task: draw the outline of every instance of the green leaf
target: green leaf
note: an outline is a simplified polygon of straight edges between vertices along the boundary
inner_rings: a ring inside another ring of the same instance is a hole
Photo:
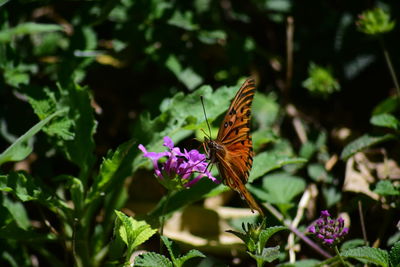
[[[373,109],[372,114],[373,115],[377,115],[387,113],[391,113],[395,112],[399,105],[398,97],[397,95],[395,96],[389,97],[384,100],[381,102]]]
[[[192,22],[193,18],[193,12],[186,10],[183,14],[180,10],[176,9],[172,16],[168,21],[167,23],[174,26],[190,31],[192,31],[198,29],[198,25],[197,25]]]
[[[336,204],[340,201],[342,196],[340,188],[338,191],[337,187],[333,186],[330,187],[323,187],[322,189],[322,193],[324,197],[324,199],[326,203],[327,208],[333,207]]]
[[[342,252],[341,254],[343,257],[347,257],[355,259],[360,261],[364,263],[371,263],[384,267],[389,267],[389,257],[387,251],[378,248],[366,247],[357,247],[359,248],[350,249]]]
[[[340,85],[337,81],[333,76],[330,69],[319,66],[312,62],[311,62],[308,69],[308,73],[309,77],[304,81],[303,80],[302,86],[306,88],[312,94],[318,96],[327,97],[334,92],[340,90]]]
[[[366,134],[365,134],[348,144],[343,150],[341,154],[341,159],[346,160],[350,157],[356,153],[365,149],[369,147],[386,141],[391,140],[395,138],[395,136],[391,134],[387,134],[382,136],[373,136]]]
[[[183,256],[178,258],[174,261],[174,265],[178,267],[182,266],[184,263],[190,259],[197,257],[200,257],[205,258],[206,256],[202,253],[199,251],[195,249],[193,249],[188,252],[188,253]]]
[[[83,176],[84,178],[94,162],[94,158],[93,151],[95,146],[93,138],[94,132],[95,134],[97,124],[94,118],[93,109],[90,104],[91,98],[87,89],[75,84],[65,87],[59,87],[61,95],[61,98],[57,105],[69,108],[67,118],[73,121],[74,140],[69,140],[59,141],[58,145],[66,155],[68,159],[80,167]]]
[[[184,69],[183,68],[178,60],[174,55],[170,55],[166,61],[166,65],[186,87],[190,90],[192,90],[199,86],[203,81],[203,78],[193,71],[194,70],[189,67]]]
[[[279,257],[279,252],[280,246],[275,246],[277,247],[272,247],[264,248],[261,255],[253,254],[249,252],[247,252],[251,257],[258,261],[267,262],[271,262],[275,260]]]
[[[278,104],[276,95],[271,93],[267,95],[257,92],[256,91],[252,106],[252,110],[253,116],[257,123],[259,129],[271,129],[271,128],[277,119],[279,114],[280,108],[279,104]]]
[[[391,265],[391,266],[395,267],[399,267],[400,265],[400,241],[397,241],[393,246],[390,251],[389,256],[390,261]]]
[[[206,129],[207,127],[200,100],[200,96],[204,96],[204,103],[210,123],[227,110],[219,108],[223,106],[229,107],[229,103],[238,89],[238,87],[222,87],[214,92],[210,86],[203,86],[190,94],[185,96],[182,92],[178,93],[170,99],[165,99],[160,107],[162,114],[152,120],[148,114],[144,113],[138,122],[135,126],[136,138],[144,140],[145,142],[142,141],[148,151],[161,151],[165,149],[162,145],[164,136],[169,136],[175,143],[192,134],[194,130],[201,128]],[[147,162],[143,157],[139,157],[134,163],[135,167]]]
[[[400,122],[396,117],[392,115],[387,113],[382,113],[384,114],[375,115],[372,117],[370,121],[372,125],[390,128],[396,130],[398,130],[400,127]]]
[[[284,155],[279,155],[275,153],[263,152],[255,156],[253,163],[253,167],[249,179],[249,183],[251,183],[258,178],[262,176],[266,173],[284,166],[290,164],[304,163],[306,160],[302,158],[290,158]]]
[[[59,199],[55,195],[50,193],[42,186],[38,184],[38,181],[28,174],[23,172],[12,172],[7,175],[0,175],[0,191],[9,192],[15,195],[19,199],[24,202],[29,201],[38,201],[45,206],[49,207],[51,210],[59,212],[61,211],[57,209],[69,210],[67,204],[63,202]]]
[[[333,179],[334,178],[330,175],[328,173],[325,169],[325,168],[322,164],[314,163],[309,165],[308,164],[307,169],[308,175],[316,182],[328,183],[332,183]]]
[[[271,236],[280,231],[285,230],[288,228],[284,226],[273,226],[261,231],[260,235],[259,236],[259,241],[258,241],[260,249],[264,248],[267,242],[270,238]]]
[[[24,206],[23,206],[21,202],[14,202],[5,196],[3,198],[2,206],[5,207],[12,216],[15,222],[18,226],[19,227],[24,230],[28,230],[31,224],[29,220],[29,218]]]
[[[171,261],[162,255],[153,252],[149,252],[138,256],[135,260],[135,266],[152,267],[172,267],[173,265]]]
[[[170,240],[165,236],[161,236],[161,238],[169,253],[173,263],[175,264],[175,259],[179,256],[180,252],[178,247]]]
[[[54,24],[46,24],[38,23],[29,22],[25,23],[22,23],[13,28],[0,31],[0,43],[4,42],[8,42],[12,41],[13,38],[20,35],[32,34],[44,32],[61,31],[62,27],[58,25]]]
[[[33,89],[26,92],[28,100],[34,111],[37,116],[42,120],[59,109],[62,108],[68,109],[68,106],[62,106],[57,104],[57,100],[54,92],[51,91],[47,88],[31,88]],[[72,119],[68,118],[68,116],[64,116],[62,117],[58,117],[53,120],[43,129],[45,133],[51,136],[56,136],[64,140],[72,140],[75,136],[73,131],[72,133],[72,128],[74,123]]]
[[[281,204],[290,203],[293,199],[295,197],[301,193],[304,192],[306,185],[305,181],[301,178],[296,176],[292,176],[286,173],[277,173],[279,174],[268,175],[263,178],[263,189],[265,190],[265,194],[263,197],[259,196],[262,200],[267,201],[274,204]]]
[[[400,190],[396,189],[393,184],[390,180],[382,180],[378,182],[374,191],[373,192],[383,196],[395,196],[400,195]]]
[[[23,135],[20,137],[0,155],[0,165],[6,162],[15,161],[19,161],[24,159],[32,152],[33,148],[32,142],[30,142],[31,138],[37,133],[48,123],[55,117],[60,115],[66,111],[62,110],[59,110],[38,123],[30,129]]]
[[[115,210],[117,216],[121,223],[119,226],[118,233],[121,238],[128,248],[128,255],[130,255],[136,247],[140,245],[146,241],[158,231],[151,228],[151,226],[144,221],[137,221],[131,217],[126,216],[126,215],[119,211]]]
[[[308,259],[304,260],[299,260],[294,263],[288,263],[280,264],[279,267],[313,267],[317,266],[318,263],[320,263],[320,261],[313,259]]]
[[[362,239],[354,239],[346,241],[345,241],[341,246],[340,250],[343,251],[354,248],[359,247],[365,245],[365,241]]]
[[[207,31],[201,30],[198,34],[197,38],[202,42],[206,44],[216,44],[219,42],[224,41],[226,40],[227,36],[226,32],[219,30],[211,31]]]
[[[133,160],[133,156],[138,153],[132,148],[133,142],[129,141],[119,146],[115,152],[109,151],[101,164],[99,173],[95,178],[91,189],[85,201],[89,203],[99,197],[106,192],[107,192],[111,185],[116,182],[126,178],[131,172],[131,164],[128,164]]]
[[[356,23],[358,30],[368,35],[377,36],[386,33],[390,32],[395,26],[395,22],[390,18],[390,14],[380,8],[375,8],[370,10],[365,11],[360,15],[358,20]]]
[[[73,177],[69,177],[68,176],[70,185],[69,188],[72,200],[74,204],[75,209],[78,214],[83,211],[84,197],[84,188],[82,182],[77,178]]]

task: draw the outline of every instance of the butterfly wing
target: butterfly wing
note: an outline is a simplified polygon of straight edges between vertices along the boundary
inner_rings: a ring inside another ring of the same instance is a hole
[[[216,156],[218,163],[219,172],[226,184],[233,189],[241,194],[251,208],[256,210],[263,214],[261,209],[246,188],[245,183],[247,182],[253,161],[253,153],[252,142],[250,134],[251,105],[254,97],[255,89],[255,83],[253,79],[247,79],[237,93],[232,102],[221,124],[216,141],[225,150],[216,152]]]
[[[255,83],[253,79],[247,79],[237,93],[232,102],[221,124],[216,141],[224,146],[226,153],[228,153],[227,159],[231,160],[235,159],[235,163],[239,164],[241,172],[239,178],[244,183],[246,183],[252,166],[253,158],[252,140],[250,134],[250,126],[251,112],[250,108],[254,97],[255,89]]]
[[[245,186],[246,180],[242,180],[245,178],[245,172],[247,172],[247,168],[243,170],[243,166],[241,163],[241,159],[228,151],[223,157],[220,153],[216,153],[218,161],[217,166],[220,174],[222,178],[226,185],[227,185],[231,188],[239,193],[242,199],[244,199],[252,210],[257,210],[260,215],[264,216],[264,213]]]

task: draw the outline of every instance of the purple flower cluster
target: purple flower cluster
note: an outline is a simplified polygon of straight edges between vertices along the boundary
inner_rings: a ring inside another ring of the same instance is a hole
[[[168,148],[168,150],[164,152],[148,152],[145,147],[141,144],[137,147],[145,154],[143,156],[151,159],[154,167],[155,175],[159,178],[161,183],[169,189],[176,189],[181,186],[190,187],[202,178],[206,176],[214,182],[219,183],[219,181],[214,177],[211,174],[207,169],[207,164],[205,155],[194,149],[189,151],[188,152],[185,148],[183,152],[177,147],[175,147],[173,142],[167,135],[164,139],[164,146]],[[194,179],[190,179],[193,173],[199,173]],[[161,162],[163,158],[167,159],[163,162]]]
[[[331,218],[331,216],[327,210],[323,210],[321,213],[320,218],[313,223],[308,229],[309,232],[313,234],[319,239],[321,240],[323,244],[331,246],[336,244],[341,241],[342,238],[348,233],[349,229],[346,227],[344,227],[344,222],[343,218],[339,217],[339,218],[335,220]]]

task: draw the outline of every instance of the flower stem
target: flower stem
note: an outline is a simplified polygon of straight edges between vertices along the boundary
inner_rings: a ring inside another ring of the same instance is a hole
[[[380,42],[385,58],[387,64],[395,86],[397,91],[398,97],[400,100],[400,88],[398,80],[391,61],[389,53],[385,45],[383,38],[379,38]]]
[[[337,246],[335,245],[334,247],[335,251],[337,254],[343,266],[346,267],[347,265],[344,260],[340,254],[340,253]]]
[[[284,221],[284,218],[282,214],[278,211],[271,205],[268,203],[264,204],[268,210],[280,221],[301,239],[316,251],[326,258],[330,258],[332,257],[329,253],[324,250],[314,242],[302,233],[295,227],[294,227],[288,222]]]
[[[171,194],[170,190],[167,190],[167,195],[166,193],[165,199],[162,210],[162,213],[160,219],[160,236],[162,236],[164,231],[164,227],[166,215],[166,210]],[[161,238],[160,240],[160,254],[162,254],[163,250],[163,244]]]

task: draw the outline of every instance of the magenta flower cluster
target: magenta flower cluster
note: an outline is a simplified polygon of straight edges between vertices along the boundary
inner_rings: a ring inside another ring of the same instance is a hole
[[[308,232],[312,233],[316,238],[320,240],[323,244],[331,246],[335,245],[340,242],[345,235],[348,234],[349,229],[346,227],[344,227],[344,220],[340,217],[336,219],[332,219],[331,216],[327,210],[323,210],[321,213],[320,218],[313,223],[308,229]]]
[[[179,181],[179,185],[186,187],[190,187],[200,180],[203,177],[207,177],[218,184],[220,182],[214,177],[211,174],[207,169],[207,164],[205,155],[194,149],[189,151],[188,152],[185,148],[183,152],[178,147],[174,147],[174,143],[167,135],[164,139],[164,146],[168,148],[168,150],[164,152],[148,152],[145,147],[141,144],[137,147],[143,152],[143,156],[148,158],[152,161],[155,173],[155,175],[159,178],[161,183],[169,189],[177,185],[176,182]],[[197,176],[191,179],[192,175],[196,172]]]

